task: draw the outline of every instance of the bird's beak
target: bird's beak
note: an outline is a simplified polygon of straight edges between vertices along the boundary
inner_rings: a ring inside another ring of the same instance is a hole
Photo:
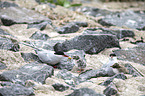
[[[68,57],[69,60],[70,58],[70,60],[74,58]]]

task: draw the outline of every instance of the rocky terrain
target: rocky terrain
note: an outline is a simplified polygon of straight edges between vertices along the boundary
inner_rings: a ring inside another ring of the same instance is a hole
[[[145,33],[145,2],[141,1],[135,2],[105,2],[103,3],[96,0],[87,1],[79,0],[74,0],[75,3],[82,3],[82,6],[65,8],[65,7],[48,3],[41,3],[40,0],[0,0],[0,73],[0,95],[3,96],[113,96],[144,96],[145,94]],[[22,44],[22,43],[31,44],[35,45],[36,47],[41,48],[48,50],[54,50],[53,46],[58,43],[57,49],[63,51],[71,57],[75,56],[79,56],[82,62],[86,63],[86,67],[83,72],[79,73],[77,71],[76,60],[72,59],[68,60],[65,58],[58,64],[55,67],[40,61],[34,49],[28,46]],[[127,68],[129,72],[127,75],[122,73],[110,75],[104,71],[100,70],[103,65],[107,63],[109,59],[109,54],[115,53],[118,59],[118,63]]]

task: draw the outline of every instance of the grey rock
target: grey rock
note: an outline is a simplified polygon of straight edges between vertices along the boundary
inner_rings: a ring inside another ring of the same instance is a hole
[[[15,7],[10,7],[2,9],[0,11],[0,18],[3,24],[3,25],[8,26],[15,24],[31,24],[36,23],[34,24],[38,23],[37,24],[42,22],[45,21],[49,21],[50,23],[51,25],[51,23],[50,19],[42,15],[31,10],[25,8]]]
[[[62,34],[73,33],[78,31],[79,30],[79,26],[74,23],[70,23],[62,27],[56,29],[58,33]]]
[[[66,70],[71,71],[75,65],[77,65],[75,61],[76,60],[71,59],[73,60],[68,61],[68,60],[69,59],[65,58],[62,60],[61,61],[58,65],[54,65],[58,68],[61,69],[68,69]],[[79,50],[69,53],[64,53],[71,57],[73,57],[75,55],[80,56],[83,61],[86,61],[85,56],[85,52],[83,50]]]
[[[124,29],[116,29],[102,28],[89,28],[86,30],[84,30],[83,34],[110,34],[114,35],[119,39],[126,37],[130,37],[134,38],[135,35],[133,31]]]
[[[119,13],[116,13],[112,15],[108,15],[106,16],[102,19],[98,20],[98,22],[104,26],[117,26],[121,27],[125,26],[129,28],[138,29],[144,28],[145,24],[145,20],[144,16],[145,18],[145,13],[141,15],[134,12],[135,11],[128,10],[127,11]]]
[[[32,53],[21,53],[22,58],[27,62],[34,61],[36,61],[41,62],[39,58],[36,54]]]
[[[63,92],[64,91],[68,89],[69,87],[69,86],[58,83],[51,85],[53,86],[55,90]]]
[[[105,95],[97,93],[93,90],[88,88],[82,88],[74,90],[75,91],[70,94],[66,96],[105,96]]]
[[[4,63],[0,62],[0,70],[6,69],[7,67]]]
[[[47,34],[44,34],[40,32],[34,32],[36,33],[32,34],[31,38],[30,36],[31,39],[40,40],[46,40],[50,38]]]
[[[39,64],[35,64],[32,63],[28,64],[27,64],[21,67],[20,69],[16,70],[4,71],[0,76],[2,80],[5,80],[15,82],[22,81],[20,82],[25,82],[27,80],[33,80],[37,82],[44,83],[46,78],[49,77],[51,77],[53,75],[53,71],[54,71],[52,67],[45,64],[42,64],[44,65],[37,63]]]
[[[84,50],[86,53],[91,54],[96,54],[100,52],[106,48],[109,48],[116,47],[120,48],[119,42],[117,38],[116,37],[116,36],[108,34],[98,34],[100,35],[96,34],[92,34],[94,35],[80,35],[73,38],[69,40],[64,41],[62,44],[60,44],[58,48],[61,50],[66,52],[67,51],[74,49],[80,50]]]
[[[106,96],[110,96],[115,95],[119,92],[118,91],[116,87],[112,82],[103,92],[105,95]]]
[[[35,23],[33,24],[28,24],[28,28],[27,26],[28,30],[30,28],[36,28],[40,30],[43,30],[47,27],[45,26],[51,22],[49,21],[44,21],[44,22],[36,24]]]
[[[61,69],[68,69],[66,70],[71,71],[73,68],[75,64],[74,62],[68,61],[68,58],[66,58],[62,59],[56,66],[55,64],[56,68]]]
[[[19,84],[11,84],[11,86],[7,86],[0,88],[0,95],[3,96],[34,96],[35,95],[33,89],[31,88],[27,88]]]
[[[65,69],[64,69],[60,71],[59,72],[57,75],[57,77],[65,80],[70,80],[75,77],[77,76],[75,76],[69,71]]]
[[[126,62],[125,67],[129,70],[129,74],[132,74],[133,77],[142,76],[144,77],[139,71],[134,68],[131,64],[127,63]]]
[[[121,74],[117,74],[109,78],[104,82],[99,85],[108,86],[112,81],[113,83],[114,78],[122,79],[123,80],[127,79],[127,78],[124,74],[120,73]]]
[[[78,22],[71,22],[74,23],[80,27],[87,27],[88,25],[88,23],[86,22],[82,22],[76,21]]]
[[[91,70],[86,70],[86,71],[81,73],[80,75],[79,73],[79,76],[75,78],[74,79],[75,84],[78,85],[78,84],[86,81],[92,78],[103,77],[108,76],[106,72],[103,70],[95,70],[89,69]]]
[[[0,2],[0,8],[4,8],[13,7],[18,7],[18,5],[14,3],[4,2]]]
[[[114,13],[113,12],[106,10],[97,8],[89,7],[85,7],[87,6],[76,9],[78,10],[76,11],[81,12],[86,15],[90,15],[95,17],[104,16]]]
[[[19,51],[20,47],[18,43],[17,42],[13,42],[12,40],[8,38],[0,37],[0,49],[8,50],[15,51],[13,52]]]
[[[137,63],[144,65],[145,65],[145,58],[144,60],[145,54],[145,50],[144,52],[145,48],[145,43],[142,43],[138,44],[138,46],[133,48],[124,49],[116,50],[114,52],[117,56],[117,58],[121,60],[124,60],[127,61],[125,60]]]

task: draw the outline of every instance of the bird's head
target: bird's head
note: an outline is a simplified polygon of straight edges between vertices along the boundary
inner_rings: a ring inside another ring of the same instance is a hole
[[[116,54],[112,53],[110,55],[111,58],[116,57]]]
[[[59,51],[57,52],[56,52],[53,54],[64,56],[62,57],[66,57],[71,60],[72,58],[65,54],[63,53],[65,52]]]

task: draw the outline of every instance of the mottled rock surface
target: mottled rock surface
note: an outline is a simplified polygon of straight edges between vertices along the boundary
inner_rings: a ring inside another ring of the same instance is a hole
[[[21,82],[25,82],[27,80],[35,80],[33,81],[44,83],[44,82],[47,77],[51,77],[52,74],[53,76],[53,68],[50,66],[43,64],[45,65],[37,64],[27,64],[25,65],[19,69],[17,70],[4,71],[1,75],[1,77],[3,77],[2,81],[3,80],[7,80],[9,81],[16,82],[20,80]]]
[[[98,53],[105,49],[105,48],[109,48],[116,47],[120,48],[119,42],[117,38],[115,36],[111,35],[106,35],[108,34],[104,35],[105,34],[99,35],[94,34],[92,35],[83,35],[77,36],[70,40],[68,40],[64,42],[59,46],[60,50],[62,49],[64,51],[68,51],[72,49],[84,50],[86,53],[93,54]]]

